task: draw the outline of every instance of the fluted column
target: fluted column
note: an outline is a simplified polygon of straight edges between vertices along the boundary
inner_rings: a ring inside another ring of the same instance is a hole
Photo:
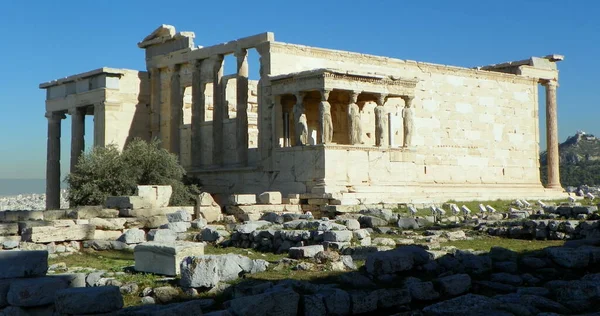
[[[105,114],[106,110],[106,106],[105,102],[101,102],[93,105],[94,116],[93,120],[94,122],[94,147],[99,146],[104,147],[106,144],[106,116]]]
[[[547,188],[561,188],[560,179],[559,163],[560,161],[558,144],[559,146],[557,119],[557,90],[558,84],[556,80],[548,80],[543,83],[546,89],[546,125],[547,147],[547,165],[548,177]]]
[[[331,112],[331,106],[328,100],[331,90],[325,89],[321,91],[321,101],[319,105],[319,144],[327,144],[332,142],[333,134],[333,126]]]
[[[180,81],[180,65],[174,65],[170,70],[171,74],[170,87],[170,103],[171,111],[169,139],[170,143],[170,152],[178,156],[179,158],[181,145],[180,132],[181,125],[183,122],[183,93]]]
[[[151,98],[150,103],[150,120],[151,138],[160,138],[160,123],[161,101],[161,91],[160,68],[151,68],[150,71]]]
[[[243,49],[236,51],[235,55],[237,59],[237,71],[236,106],[236,146],[238,161],[242,166],[248,166],[248,116],[247,112],[248,104],[248,73],[247,50]]]
[[[201,60],[194,60],[192,66],[193,70],[192,77],[192,106],[191,129],[191,159],[193,168],[198,168],[203,164],[202,157],[202,134],[201,123],[205,121],[205,111],[206,107],[204,90],[205,84],[202,79],[201,69],[203,61]]]
[[[213,128],[212,132],[213,136],[213,164],[219,166],[223,166],[223,121],[226,116],[225,113],[227,110],[224,105],[223,88],[223,55],[218,55],[211,58],[214,64],[213,71]]]
[[[85,108],[75,108],[68,111],[71,116],[71,148],[70,167],[70,171],[73,172],[77,163],[79,158],[84,150],[85,143],[84,139],[85,131]]]
[[[295,133],[294,138],[294,146],[308,145],[308,129],[303,100],[304,100],[305,92],[295,92],[296,99],[296,103],[293,107],[294,129]]]
[[[360,117],[360,110],[357,103],[359,92],[355,91],[351,91],[349,96],[348,115],[348,134],[349,144],[354,145],[362,143],[362,129]]]
[[[45,114],[48,121],[47,148],[46,184],[46,210],[60,209],[60,149],[61,127],[61,120],[66,117],[64,114],[55,112],[50,112]]]
[[[384,106],[387,96],[384,94],[378,94],[376,102],[377,105],[374,110],[375,116],[375,136],[376,146],[384,147],[388,145],[388,139],[387,135],[388,127],[388,120],[386,115]]]

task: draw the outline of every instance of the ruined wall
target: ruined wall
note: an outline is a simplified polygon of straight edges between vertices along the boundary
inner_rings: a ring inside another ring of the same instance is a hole
[[[413,105],[415,117],[415,129],[410,154],[392,154],[388,152],[375,152],[336,150],[326,153],[326,180],[340,188],[350,185],[358,187],[377,185],[382,183],[397,184],[407,183],[434,184],[483,184],[504,185],[519,184],[542,188],[539,180],[538,145],[539,132],[537,124],[538,118],[537,84],[534,80],[516,76],[469,69],[405,61],[381,57],[280,43],[270,43],[272,76],[318,68],[333,68],[347,71],[376,73],[408,78],[418,78]],[[400,98],[386,102],[387,111],[393,113],[394,141],[397,145],[402,143],[402,120],[399,112],[404,103]],[[374,133],[374,122],[373,103],[363,106],[362,120],[365,131]],[[372,136],[365,138],[367,146],[372,143]],[[339,161],[352,161],[348,166]]]
[[[149,132],[150,128],[149,113],[149,82],[146,72],[126,71],[124,75],[120,78],[116,89],[105,89],[105,140],[106,144],[115,143],[121,149],[130,141],[137,137],[141,138],[145,140],[149,140],[150,136]]]

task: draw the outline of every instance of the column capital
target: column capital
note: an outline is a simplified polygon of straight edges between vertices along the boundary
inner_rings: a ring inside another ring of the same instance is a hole
[[[376,98],[377,96],[376,102],[377,106],[383,106],[385,103],[387,99],[387,94],[379,93],[381,94],[376,94]]]
[[[296,97],[296,101],[297,103],[302,102],[306,94],[306,92],[304,91],[296,91],[298,92],[294,92],[294,96]]]
[[[69,115],[73,115],[82,114],[83,111],[84,112],[85,108],[79,107],[73,107],[75,108],[71,108],[68,110],[67,111]]]
[[[321,96],[321,101],[323,101],[327,102],[329,97],[330,92],[331,94],[332,89],[322,89],[320,90]]]
[[[549,80],[543,80],[542,79],[541,84],[549,88],[555,88],[559,86],[558,81],[555,79],[551,79]]]
[[[203,60],[201,59],[194,59],[188,62],[190,63],[190,64],[194,70],[199,69],[202,64]]]
[[[234,56],[238,58],[245,58],[247,55],[247,49],[245,48],[237,48],[234,52]]]
[[[408,96],[401,96],[401,97],[405,102],[405,107],[411,107],[412,103],[413,99],[414,101],[414,96],[410,96],[406,95]]]
[[[66,119],[66,117],[65,113],[61,112],[54,112],[50,111],[52,112],[47,112],[45,113],[45,117],[50,120],[57,120]]]
[[[350,103],[357,103],[358,96],[360,95],[361,91],[350,91],[349,94],[350,99]]]

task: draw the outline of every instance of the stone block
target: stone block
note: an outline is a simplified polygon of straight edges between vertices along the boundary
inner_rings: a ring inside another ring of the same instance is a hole
[[[221,207],[217,205],[218,206],[197,206],[197,214],[203,218],[206,219],[207,222],[211,223],[221,221],[223,220],[223,215],[221,211]]]
[[[68,288],[86,287],[86,274],[84,273],[63,273],[59,274],[55,274],[47,276],[53,278],[59,278],[63,280],[67,285]]]
[[[161,216],[165,216],[165,219],[167,214],[173,213],[177,211],[183,210],[189,212],[187,213],[194,214],[194,206],[181,206],[173,207],[169,206],[167,207],[154,208],[136,209],[123,209],[119,210],[119,216],[124,217],[140,217]]]
[[[234,194],[228,197],[228,204],[233,205],[252,205],[256,204],[256,195],[252,194]]]
[[[168,243],[152,242],[148,242],[137,245],[134,249],[135,269],[140,272],[146,272],[172,276],[178,275],[180,271],[180,264],[183,258],[191,256],[202,256],[204,253],[204,243],[178,241]]]
[[[329,199],[319,198],[314,198],[312,199],[308,199],[308,205],[326,205],[329,203]]]
[[[268,192],[264,192],[259,195],[258,200],[260,204],[276,204],[274,205],[282,204],[282,196],[280,192],[274,191],[266,191]]]
[[[165,243],[173,242],[177,240],[177,233],[169,229],[153,229],[148,232],[148,240],[151,241]]]
[[[23,234],[26,229],[31,227],[48,226],[53,226],[52,221],[47,221],[43,220],[41,221],[19,221],[18,224],[18,234]]]
[[[347,231],[328,231],[323,234],[323,239],[324,241],[337,242],[349,242],[352,240],[353,232],[351,231],[345,230]]]
[[[64,227],[48,227],[50,226],[32,227],[27,229],[22,236],[24,240],[39,243],[44,243],[75,240],[76,241],[94,239],[95,226],[91,225],[74,225],[76,226]]]
[[[109,208],[104,208],[101,206],[79,206],[72,210],[67,211],[67,217],[74,219],[81,219],[104,218],[115,218],[119,216],[119,211]]]
[[[192,215],[188,212],[184,210],[179,210],[173,213],[166,214],[167,219],[170,223],[183,222],[190,222],[192,219]]]
[[[44,276],[48,269],[48,251],[0,251],[0,279]]]
[[[21,236],[0,236],[0,246],[5,249],[13,249],[18,247],[21,241]]]
[[[146,241],[146,235],[145,231],[138,228],[133,228],[125,231],[123,235],[121,236],[120,240],[123,242],[127,244],[136,244],[141,243]]]
[[[288,253],[289,257],[295,259],[312,258],[318,253],[324,251],[324,247],[321,245],[310,245],[312,246],[292,247],[288,250]]]
[[[64,227],[75,226],[76,224],[76,222],[74,220],[70,219],[62,219],[58,220],[54,220],[50,222],[52,222],[52,226],[57,227]]]
[[[101,218],[93,218],[88,220],[90,225],[95,225],[96,229],[107,230],[120,230],[124,229],[127,219],[123,218],[107,218],[109,219]]]
[[[228,302],[229,310],[235,315],[267,315],[290,316],[294,316],[298,314],[298,308],[300,301],[300,295],[289,288],[285,290],[277,291],[272,291],[256,295],[242,297],[234,299]]]
[[[140,218],[140,222],[142,222],[144,228],[158,228],[169,223],[166,217],[167,216],[161,215],[155,215],[157,216],[152,216],[148,217]]]
[[[18,231],[18,224],[16,223],[0,223],[0,236],[4,236],[17,235]]]
[[[154,201],[146,197],[134,196],[117,196],[115,197],[108,197],[105,204],[105,207],[111,209],[118,209],[116,210],[125,209],[150,209],[154,207]]]
[[[29,221],[40,221],[44,219],[43,211],[0,211],[0,222],[8,222]]]
[[[181,278],[180,285],[183,287],[214,287],[220,282],[226,282],[234,280],[238,278],[245,273],[254,273],[264,271],[268,265],[264,260],[253,260],[244,256],[232,254],[227,254],[223,255],[209,255],[186,257],[181,263]]]
[[[181,233],[185,232],[191,227],[191,223],[189,222],[172,222],[174,223],[169,223],[165,225],[162,225],[161,228],[165,229],[169,229],[177,233]]]
[[[43,211],[43,216],[44,220],[54,220],[63,219],[67,217],[67,210],[47,210]]]
[[[151,201],[154,207],[164,207],[168,206],[172,193],[172,187],[169,185],[137,185],[136,195],[145,199]]]
[[[41,278],[31,278],[15,280],[11,282],[7,296],[7,300],[10,305],[22,307],[41,306],[54,303],[55,293],[60,290],[67,288],[67,283],[61,278],[43,277]]]
[[[99,240],[118,240],[122,235],[122,231],[118,231],[100,230],[95,230],[94,233],[94,238],[92,239]]]
[[[123,307],[123,299],[118,286],[101,286],[103,287],[75,288],[64,289],[56,292],[55,306],[58,313],[65,314],[95,314],[115,312]]]

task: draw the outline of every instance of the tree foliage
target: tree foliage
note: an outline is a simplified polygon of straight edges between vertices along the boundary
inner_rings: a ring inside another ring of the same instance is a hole
[[[560,164],[560,181],[563,186],[572,186],[577,187],[583,184],[593,186],[600,185],[600,161],[580,161],[574,164]],[[541,164],[540,168],[541,180],[545,186],[547,183],[547,165]]]
[[[176,156],[161,148],[158,140],[147,142],[140,139],[134,139],[120,152],[116,145],[112,144],[105,147],[95,147],[89,152],[81,156],[74,170],[65,179],[69,187],[69,200],[71,205],[103,205],[108,196],[121,196],[134,195],[137,185],[171,185],[173,190],[170,202],[171,205],[193,205],[195,195],[200,191],[195,183],[190,179],[186,178],[185,171],[178,161]]]

